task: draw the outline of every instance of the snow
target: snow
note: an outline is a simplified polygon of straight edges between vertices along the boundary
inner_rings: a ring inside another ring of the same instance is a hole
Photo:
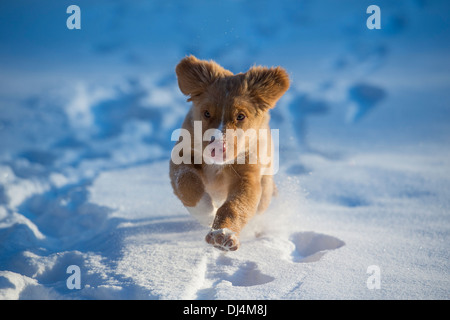
[[[150,2],[104,1],[77,1],[82,13],[81,30],[66,29],[68,2],[32,1],[19,5],[11,1],[2,3],[0,13],[0,237],[0,299],[448,299],[450,295],[450,126],[449,3],[442,1],[276,1],[195,1]],[[236,73],[256,64],[286,67],[292,80],[291,88],[272,111],[271,128],[279,129],[280,159],[275,177],[279,192],[266,213],[253,219],[242,233],[240,249],[226,254],[206,244],[204,238],[210,229],[198,223],[173,195],[168,174],[172,132],[180,127],[189,106],[178,89],[174,72],[175,64],[187,54],[214,60]],[[382,30],[368,30],[366,8],[373,3],[381,8]],[[68,289],[68,266],[80,266],[81,289]],[[380,270],[380,288],[370,289],[371,270]]]

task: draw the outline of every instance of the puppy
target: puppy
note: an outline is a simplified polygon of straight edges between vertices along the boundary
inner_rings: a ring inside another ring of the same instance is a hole
[[[253,67],[245,73],[234,74],[212,61],[199,60],[192,55],[181,60],[175,69],[180,90],[192,104],[182,126],[183,133],[173,148],[170,164],[170,179],[175,194],[191,214],[211,229],[205,238],[206,242],[223,251],[233,251],[239,248],[239,233],[255,213],[262,213],[267,208],[276,189],[271,172],[274,154],[269,125],[269,111],[289,88],[289,77],[285,70],[279,67],[275,68]]]

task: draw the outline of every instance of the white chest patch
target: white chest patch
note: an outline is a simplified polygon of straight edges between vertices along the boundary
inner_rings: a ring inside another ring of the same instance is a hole
[[[190,214],[196,218],[201,224],[210,227],[212,224],[217,210],[214,206],[211,198],[206,192],[204,194],[197,204],[193,207],[186,207]]]
[[[217,208],[219,208],[227,198],[228,189],[227,186],[227,182],[219,176],[222,174],[223,166],[221,165],[211,165],[205,167],[204,171],[205,175],[205,190],[210,196],[212,200],[213,205]]]

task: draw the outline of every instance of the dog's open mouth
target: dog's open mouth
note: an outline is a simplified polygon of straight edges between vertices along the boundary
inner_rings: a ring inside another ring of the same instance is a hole
[[[222,162],[226,160],[226,154],[224,149],[218,149],[216,153],[216,148],[213,148],[211,152],[211,157],[214,161],[218,162]]]
[[[225,142],[222,140],[217,139],[217,140],[211,142],[208,146],[210,149],[209,155],[210,159],[212,162],[220,164],[226,162],[226,149]]]

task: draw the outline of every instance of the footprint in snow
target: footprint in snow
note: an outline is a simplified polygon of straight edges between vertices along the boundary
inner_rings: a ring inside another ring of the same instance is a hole
[[[291,235],[290,240],[293,243],[295,247],[291,254],[291,258],[293,262],[302,263],[306,263],[319,261],[322,256],[329,251],[342,247],[345,243],[341,240],[335,237],[323,234],[312,232],[298,232]]]

